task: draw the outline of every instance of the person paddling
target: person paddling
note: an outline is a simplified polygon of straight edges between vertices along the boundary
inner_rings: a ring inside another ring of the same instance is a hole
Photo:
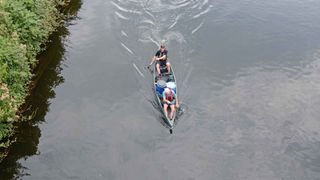
[[[160,48],[156,53],[152,59],[151,64],[150,62],[150,66],[154,61],[158,61],[156,63],[156,67],[158,75],[160,75],[161,74],[160,67],[162,67],[166,66],[168,73],[170,73],[170,63],[166,60],[168,59],[167,56],[168,52],[163,44],[160,47]]]
[[[164,112],[166,116],[169,117],[170,120],[172,120],[175,109],[175,107],[179,108],[179,104],[178,99],[175,92],[169,88],[165,88],[165,89],[162,94],[164,105],[163,103]],[[167,111],[169,105],[171,109],[170,115],[168,116],[168,112]]]

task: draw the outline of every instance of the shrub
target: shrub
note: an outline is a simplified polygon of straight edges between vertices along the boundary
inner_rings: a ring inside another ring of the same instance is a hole
[[[17,121],[18,119],[16,115],[19,107],[24,101],[27,94],[28,84],[32,76],[31,71],[36,63],[36,56],[42,49],[49,36],[57,27],[60,23],[60,14],[56,7],[62,3],[57,0],[0,0],[0,148],[8,145],[8,138],[13,131],[12,125],[13,121]]]

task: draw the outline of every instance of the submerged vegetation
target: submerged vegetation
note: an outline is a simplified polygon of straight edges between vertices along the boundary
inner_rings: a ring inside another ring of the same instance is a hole
[[[6,149],[13,140],[9,138],[13,133],[13,124],[21,119],[18,115],[18,109],[24,102],[27,95],[29,83],[32,76],[32,69],[37,65],[36,57],[44,48],[49,36],[58,26],[62,24],[62,17],[58,8],[63,6],[66,1],[58,0],[0,0],[0,150]],[[0,153],[0,162],[5,155]]]

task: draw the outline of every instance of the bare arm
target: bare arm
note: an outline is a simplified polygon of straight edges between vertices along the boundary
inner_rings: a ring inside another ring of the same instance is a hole
[[[166,98],[165,91],[162,92],[162,97],[163,101],[169,103],[169,102]]]
[[[151,58],[151,62],[149,66],[151,66],[154,62],[155,61],[159,59],[159,58],[156,57],[160,55],[158,50],[155,55]]]
[[[156,56],[153,56],[151,59],[151,61],[149,65],[150,66],[153,64],[156,59]]]
[[[176,107],[179,108],[180,107],[178,97],[176,95]]]
[[[159,58],[157,59],[160,60],[166,60],[166,57],[168,56],[164,55]]]
[[[175,105],[178,109],[179,107],[179,102],[178,97],[176,93],[174,93],[174,96],[176,101],[176,105]]]

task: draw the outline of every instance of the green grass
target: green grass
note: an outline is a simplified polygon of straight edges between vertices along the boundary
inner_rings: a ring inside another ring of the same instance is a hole
[[[28,86],[30,80],[32,76],[31,72],[33,67],[37,64],[36,55],[42,51],[49,36],[61,23],[61,15],[56,7],[64,3],[62,0],[0,0],[0,149],[8,147],[10,143],[9,140],[13,132],[13,122],[19,121],[17,114],[19,106],[23,104],[27,94]],[[0,153],[0,158],[4,155]]]

